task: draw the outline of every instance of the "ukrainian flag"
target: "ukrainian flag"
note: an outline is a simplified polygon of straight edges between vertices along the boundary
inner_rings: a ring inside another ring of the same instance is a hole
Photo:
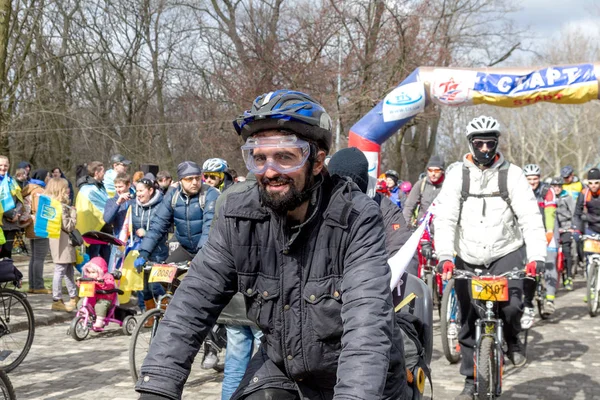
[[[20,188],[16,182],[12,178],[6,174],[2,180],[0,184],[0,224],[1,226],[2,215],[6,212],[11,210],[15,208],[15,203],[14,198],[17,198],[23,204],[23,200]]]
[[[40,195],[35,219],[34,230],[36,236],[42,238],[49,238],[56,239],[60,238],[62,223],[62,205],[59,201],[44,195]]]

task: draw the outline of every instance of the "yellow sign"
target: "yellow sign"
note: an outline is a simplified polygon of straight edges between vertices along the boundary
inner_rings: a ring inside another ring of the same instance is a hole
[[[95,295],[95,282],[82,282],[80,283],[79,292],[79,297],[83,298],[86,297],[94,297]]]
[[[508,290],[508,278],[482,277],[481,278],[472,280],[472,295],[473,299],[495,301],[506,301],[509,299]]]
[[[588,239],[584,241],[584,245],[583,248],[584,252],[596,253],[600,253],[600,241],[589,239]]]
[[[177,271],[177,267],[165,265],[154,265],[151,271],[148,282],[156,282],[171,283],[175,277]]]

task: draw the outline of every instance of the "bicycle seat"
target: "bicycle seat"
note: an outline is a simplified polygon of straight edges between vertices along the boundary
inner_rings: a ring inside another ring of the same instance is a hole
[[[111,294],[116,293],[120,295],[123,295],[124,293],[123,291],[117,288],[113,288],[115,289],[100,290],[102,289],[96,290],[97,295],[98,294]]]

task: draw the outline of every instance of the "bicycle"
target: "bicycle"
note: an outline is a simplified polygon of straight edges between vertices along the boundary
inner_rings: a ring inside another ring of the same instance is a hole
[[[461,327],[460,318],[460,311],[458,305],[458,301],[456,296],[454,279],[447,281],[443,290],[442,300],[440,310],[440,325],[442,345],[444,355],[451,364],[456,364],[461,360],[460,345],[458,337]]]
[[[16,400],[16,395],[13,387],[8,375],[5,371],[0,369],[0,399],[7,400]]]
[[[189,262],[168,264],[148,263],[144,269],[149,273],[149,282],[159,282],[166,286],[165,289],[166,293],[158,298],[156,308],[146,311],[139,319],[139,321],[132,335],[129,348],[129,363],[131,376],[135,383],[137,382],[142,364],[149,350],[151,342],[156,334],[158,326],[164,316],[166,309],[181,281],[180,277],[188,271],[189,267]],[[210,346],[214,348],[217,353],[226,346],[226,338],[225,327],[220,325],[216,325],[208,336],[204,343],[205,347]],[[223,364],[217,364],[213,369],[218,372],[223,372]]]
[[[535,277],[536,283],[536,287],[534,299],[535,299],[539,315],[542,320],[548,319],[550,315],[545,312],[544,305],[546,297],[547,292],[545,280],[543,274],[539,273]]]
[[[13,370],[20,365],[27,355],[31,347],[35,332],[34,314],[32,308],[27,299],[26,294],[7,288],[8,283],[4,283],[0,288],[0,367],[7,373]],[[15,287],[19,287],[18,283]]]
[[[437,264],[437,259],[434,253],[431,258],[427,258],[421,253],[420,246],[418,255],[419,265],[418,273],[420,278],[425,282],[430,291],[432,296],[433,306],[438,309],[439,316],[441,317],[441,305],[443,294],[443,287],[441,275],[436,272]]]
[[[471,282],[473,304],[480,317],[476,322],[475,369],[475,398],[479,400],[488,399],[494,399],[500,396],[502,392],[502,380],[504,365],[503,337],[502,330],[503,321],[498,315],[496,303],[509,300],[508,280],[530,278],[526,276],[523,270],[516,270],[493,276],[481,274],[482,270],[475,270],[476,273],[463,270],[455,270],[453,279],[469,279]]]
[[[586,257],[588,258],[587,273],[587,298],[588,310],[591,317],[594,317],[598,315],[600,306],[600,234],[595,234],[593,235],[583,235],[582,239],[584,242],[583,249],[585,253],[591,253]]]

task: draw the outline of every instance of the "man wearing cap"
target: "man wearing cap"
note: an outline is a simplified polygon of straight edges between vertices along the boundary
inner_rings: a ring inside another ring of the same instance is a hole
[[[178,289],[145,358],[136,390],[142,392],[141,399],[180,398],[195,354],[223,308],[237,291],[244,295],[247,317],[263,331],[262,346],[252,359],[232,400],[301,399],[405,399],[406,381],[400,329],[394,318],[383,223],[379,207],[352,182],[338,177],[331,177],[324,171],[324,160],[331,146],[331,119],[322,106],[304,93],[286,90],[279,90],[258,97],[250,109],[237,119],[234,126],[245,141],[242,151],[247,168],[256,175],[257,184],[240,193],[232,193],[225,200],[208,241],[194,260],[186,278]]]
[[[114,182],[115,178],[120,174],[126,174],[128,167],[132,162],[128,160],[121,154],[117,154],[113,156],[112,155],[111,160],[112,168],[106,171],[104,177],[103,183],[108,194],[109,198],[113,198],[116,194],[116,190]]]
[[[429,208],[441,190],[445,175],[445,166],[442,158],[438,155],[433,155],[430,159],[427,165],[427,175],[416,183],[413,187],[405,203],[403,210],[404,219],[409,223],[414,220],[419,221],[425,216]]]

